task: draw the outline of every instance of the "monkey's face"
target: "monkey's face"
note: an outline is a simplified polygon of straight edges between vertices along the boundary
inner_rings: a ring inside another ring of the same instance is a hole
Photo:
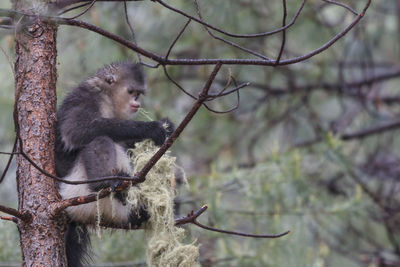
[[[138,91],[137,86],[127,85],[119,85],[117,90],[113,90],[113,97],[112,95],[113,101],[114,111],[116,118],[127,119],[132,118],[141,106],[140,101],[140,97],[143,93],[144,89],[140,88]]]

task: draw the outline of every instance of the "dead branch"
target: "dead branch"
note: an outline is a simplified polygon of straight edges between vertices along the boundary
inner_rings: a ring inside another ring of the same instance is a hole
[[[265,235],[259,235],[246,233],[231,231],[224,230],[204,225],[194,220],[192,223],[200,227],[201,228],[211,231],[221,233],[233,235],[255,238],[278,238],[286,235],[290,233],[290,231],[287,231],[279,234]]]
[[[11,152],[5,168],[0,178],[0,184],[1,184],[5,177],[11,164],[15,150],[16,150],[17,139],[15,139],[12,151],[12,154]]]
[[[180,218],[178,218],[175,220],[175,224],[176,226],[185,224],[190,223],[191,223],[196,220],[199,216],[207,210],[208,206],[209,205],[203,205],[201,208],[195,211],[191,211],[188,215]]]
[[[0,211],[7,214],[11,215],[21,220],[26,222],[30,221],[32,216],[30,213],[26,212],[21,212],[12,208],[7,207],[0,205]]]
[[[74,4],[81,3],[85,3],[92,2],[92,0],[58,0],[49,4],[53,6],[56,8],[63,8]],[[144,1],[142,0],[97,0],[97,2],[121,2],[125,1],[129,2],[134,1]]]
[[[281,46],[279,51],[278,56],[276,60],[276,65],[278,65],[284,50],[286,39],[286,29],[282,31],[282,37]],[[283,18],[282,25],[284,28],[286,24],[287,12],[286,0],[282,0],[283,6]]]
[[[346,9],[355,15],[359,15],[358,14],[354,9],[347,5],[346,4],[331,0],[321,0],[327,3],[335,5],[340,6]]]
[[[207,205],[203,205],[201,208],[194,212],[195,211],[193,211],[186,216],[175,220],[175,225],[181,225],[191,223],[196,225],[202,228],[207,230],[226,234],[242,236],[246,237],[259,238],[277,238],[281,237],[290,233],[290,231],[287,231],[283,233],[274,235],[259,235],[244,233],[232,231],[229,231],[215,228],[204,225],[198,222],[197,219],[201,214],[205,212],[208,207]]]
[[[11,216],[0,216],[0,220],[13,221],[11,222],[18,223],[18,218]]]

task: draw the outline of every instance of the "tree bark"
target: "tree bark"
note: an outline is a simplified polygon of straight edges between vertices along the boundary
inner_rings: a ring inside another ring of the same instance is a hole
[[[17,134],[21,137],[23,151],[39,166],[51,174],[55,173],[54,153],[55,135],[54,130],[56,115],[56,58],[57,54],[56,45],[56,26],[43,22],[38,18],[25,16],[20,25],[25,25],[25,20],[29,21],[28,26],[18,31],[16,40],[15,83]],[[19,221],[18,226],[20,234],[20,245],[22,250],[23,266],[66,266],[64,238],[66,222],[65,217],[52,218],[47,211],[47,207],[52,203],[60,200],[54,180],[42,174],[21,156],[17,156],[17,176],[19,207],[19,211],[29,211],[32,215],[32,220],[28,222]],[[45,7],[45,1],[32,1],[16,0],[14,9],[26,12],[38,12],[38,7]]]

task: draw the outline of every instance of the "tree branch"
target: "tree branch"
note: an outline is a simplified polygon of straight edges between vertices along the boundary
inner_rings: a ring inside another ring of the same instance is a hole
[[[75,4],[80,3],[92,2],[92,0],[58,0],[53,3],[51,3],[49,4],[57,8],[63,8],[67,6]],[[125,1],[129,2],[134,1],[144,1],[142,0],[97,0],[97,2],[121,2]]]
[[[13,216],[25,222],[27,222],[31,220],[32,215],[28,212],[21,212],[12,208],[7,207],[0,205],[0,211]]]
[[[176,226],[185,224],[189,223],[193,223],[199,216],[207,210],[208,206],[209,205],[203,205],[201,208],[195,211],[191,211],[188,215],[180,218],[178,218],[175,220],[175,224]]]
[[[169,59],[148,51],[120,37],[94,25],[81,21],[57,17],[45,16],[41,16],[41,18],[62,25],[67,25],[80,27],[95,32],[115,41],[163,65],[214,65],[219,63],[233,65],[252,65],[275,66],[279,66],[292,64],[304,61],[326,50],[345,35],[362,19],[370,5],[371,0],[368,0],[361,13],[345,28],[330,40],[323,45],[321,47],[301,56],[280,61],[267,59]],[[26,14],[11,10],[0,9],[0,15],[8,14],[8,15],[13,17],[18,16],[35,16],[37,15]],[[260,37],[253,35],[230,35],[226,32],[221,32],[227,35],[238,38],[245,38]],[[200,23],[201,20],[181,12],[177,12]],[[170,9],[172,8],[160,0],[155,0]],[[290,23],[274,33],[285,30],[290,24]],[[214,30],[220,30],[207,24],[202,24]],[[263,32],[262,36],[266,36],[267,34]]]
[[[81,21],[64,19],[64,18],[49,17],[50,20],[62,25],[69,25],[84,28],[102,35],[119,43],[163,65],[214,65],[218,63],[232,65],[252,65],[275,66],[279,66],[292,64],[304,61],[326,50],[350,31],[364,16],[372,1],[368,0],[362,11],[348,26],[319,48],[309,53],[294,58],[283,60],[277,64],[277,60],[257,59],[169,59],[143,49],[124,39],[103,29],[88,23]],[[189,16],[192,20],[199,21],[199,19]],[[155,0],[161,3],[163,1]]]
[[[18,218],[11,216],[12,217],[8,216],[0,216],[0,220],[13,221],[11,222],[18,223]]]
[[[240,236],[256,238],[278,238],[286,235],[290,233],[290,231],[287,231],[279,234],[259,235],[246,233],[231,231],[224,230],[207,226],[200,223],[195,220],[192,223],[200,227],[201,228],[211,231],[221,233]]]

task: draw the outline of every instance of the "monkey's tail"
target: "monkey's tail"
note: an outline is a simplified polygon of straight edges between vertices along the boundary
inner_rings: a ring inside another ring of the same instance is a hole
[[[91,260],[90,256],[91,246],[89,233],[86,226],[83,224],[79,224],[75,222],[69,222],[67,226],[67,231],[65,236],[66,248],[66,252],[68,264],[68,267],[82,267],[89,263]]]

